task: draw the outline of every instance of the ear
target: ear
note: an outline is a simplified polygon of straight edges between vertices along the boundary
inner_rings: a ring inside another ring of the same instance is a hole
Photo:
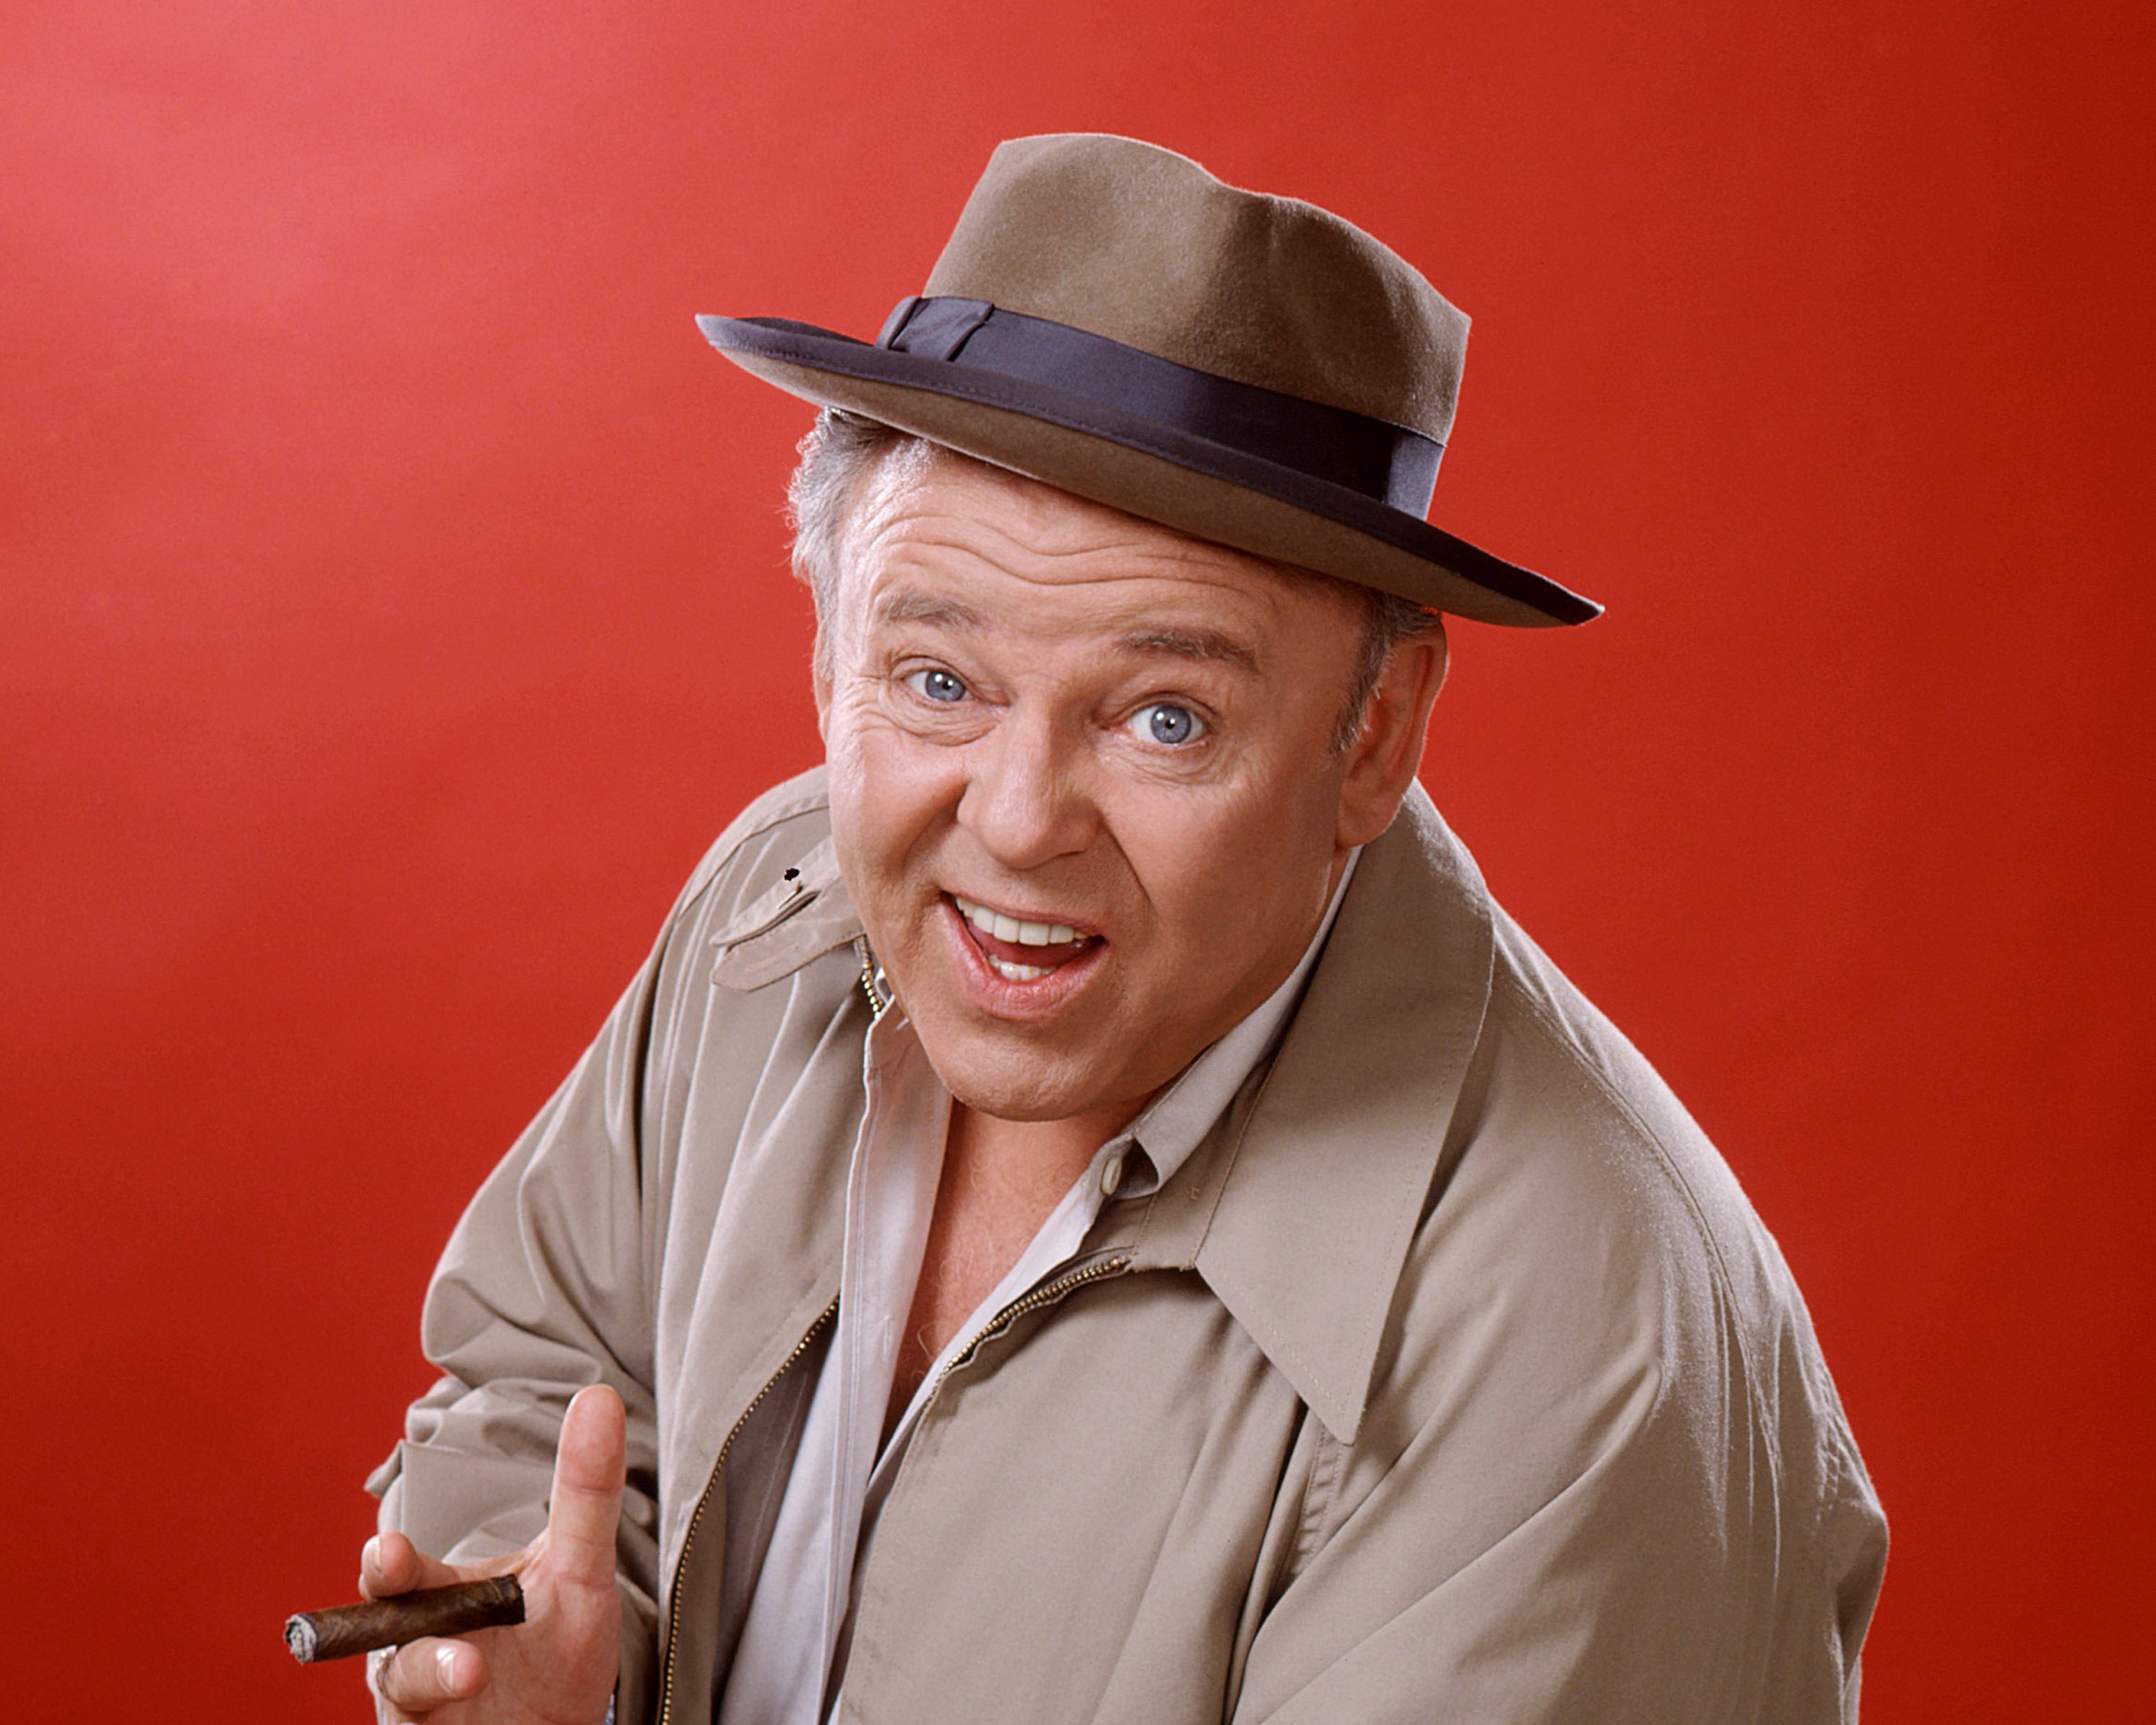
[[[1364,711],[1362,726],[1343,762],[1337,844],[1342,850],[1374,840],[1391,823],[1419,764],[1435,700],[1445,679],[1448,660],[1447,642],[1441,624],[1434,619],[1430,628],[1399,642],[1389,655]]]

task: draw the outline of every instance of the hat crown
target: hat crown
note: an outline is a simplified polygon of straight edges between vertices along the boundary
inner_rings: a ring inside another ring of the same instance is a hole
[[[1442,443],[1450,436],[1469,321],[1410,265],[1361,228],[1309,203],[1230,187],[1186,157],[1131,139],[1079,133],[1016,139],[997,148],[923,290],[927,295],[973,299],[1087,331],[1198,370],[1405,426]]]

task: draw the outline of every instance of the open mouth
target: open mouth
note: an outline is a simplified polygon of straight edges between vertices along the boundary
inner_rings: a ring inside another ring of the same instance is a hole
[[[992,970],[1008,983],[1024,984],[1046,978],[1101,942],[1101,937],[1066,923],[1023,919],[954,895],[949,896],[963,920],[967,932]]]

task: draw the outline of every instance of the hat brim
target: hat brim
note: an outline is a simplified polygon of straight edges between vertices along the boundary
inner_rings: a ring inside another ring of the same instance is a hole
[[[706,317],[696,321],[712,346],[747,371],[808,402],[856,413],[1076,495],[1205,539],[1384,591],[1449,614],[1495,624],[1524,627],[1578,624],[1600,614],[1596,603],[1363,494],[1060,388],[880,347],[813,326],[773,319]]]

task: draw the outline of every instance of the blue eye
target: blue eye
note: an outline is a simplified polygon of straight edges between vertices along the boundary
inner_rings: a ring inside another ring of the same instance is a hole
[[[1167,746],[1187,744],[1205,733],[1205,722],[1183,706],[1160,701],[1142,708],[1127,721],[1127,728],[1141,740]]]
[[[952,673],[940,667],[913,671],[905,680],[907,685],[925,699],[940,703],[952,703],[963,700],[968,692],[964,683]]]

